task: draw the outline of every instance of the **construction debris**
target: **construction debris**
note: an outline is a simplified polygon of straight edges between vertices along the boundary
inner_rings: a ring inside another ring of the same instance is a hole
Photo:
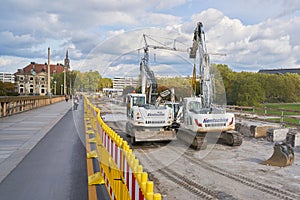
[[[261,164],[274,166],[283,167],[291,165],[294,163],[294,151],[291,145],[288,144],[284,142],[280,143],[275,143],[274,147],[274,151],[271,157],[267,160],[262,162]]]

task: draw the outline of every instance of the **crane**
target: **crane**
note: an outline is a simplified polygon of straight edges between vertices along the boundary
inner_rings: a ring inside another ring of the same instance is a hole
[[[144,49],[144,56],[141,61],[140,65],[140,69],[142,80],[142,94],[146,94],[146,81],[148,81],[149,86],[150,84],[148,98],[148,103],[154,105],[158,97],[158,86],[155,78],[154,73],[149,67],[149,48],[157,49],[161,49],[173,51],[188,52],[188,49],[185,50],[181,49],[177,49],[175,46],[175,39],[173,47],[163,46],[153,45],[149,45],[146,38],[151,38],[145,34],[143,34],[143,38],[145,45],[143,49]]]

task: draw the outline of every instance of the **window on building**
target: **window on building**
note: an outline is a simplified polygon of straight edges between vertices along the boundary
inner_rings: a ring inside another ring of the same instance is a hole
[[[34,93],[34,89],[32,84],[30,84],[29,89],[29,93]]]
[[[41,85],[41,92],[39,93],[44,94],[45,94],[45,85]]]
[[[22,81],[24,81],[24,76],[19,76],[19,80]]]
[[[25,85],[21,84],[19,86],[19,92],[20,94],[24,93],[24,86]]]
[[[33,82],[33,77],[32,76],[29,78],[31,82],[32,80]]]

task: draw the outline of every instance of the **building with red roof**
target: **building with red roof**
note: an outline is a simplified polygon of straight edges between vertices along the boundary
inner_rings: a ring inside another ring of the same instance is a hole
[[[15,75],[15,91],[21,95],[31,94],[42,95],[46,95],[48,91],[47,92],[48,76],[48,65],[47,63],[43,64],[39,64],[34,62],[32,62],[23,68],[18,70],[14,75]],[[57,65],[50,64],[50,79],[52,79],[54,74],[60,74],[64,72],[64,65],[60,64],[55,64]],[[66,67],[66,71],[69,71],[70,69],[68,54],[67,50],[65,61],[65,63],[67,63]]]

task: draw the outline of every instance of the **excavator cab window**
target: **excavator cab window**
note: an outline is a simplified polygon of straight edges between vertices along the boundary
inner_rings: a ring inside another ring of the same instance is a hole
[[[201,111],[201,107],[202,107],[200,102],[196,101],[191,101],[190,103],[189,101],[189,104],[188,108],[190,112],[199,113]]]
[[[145,103],[145,97],[141,97],[143,96],[139,97],[133,97],[133,106],[143,106]]]

